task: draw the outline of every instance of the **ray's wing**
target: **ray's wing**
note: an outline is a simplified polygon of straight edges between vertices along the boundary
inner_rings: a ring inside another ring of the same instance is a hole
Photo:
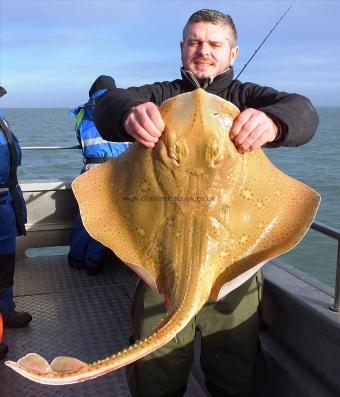
[[[298,244],[308,230],[313,221],[320,202],[320,196],[311,188],[285,174],[275,167],[261,149],[253,152],[238,155],[238,161],[234,168],[232,179],[221,178],[219,187],[215,193],[219,199],[213,216],[219,222],[218,235],[220,245],[216,262],[216,279],[210,298],[216,301],[251,277],[265,262],[288,251]]]
[[[158,198],[163,196],[155,177],[151,153],[151,149],[146,148],[136,142],[130,149],[118,157],[81,175],[71,184],[79,205],[82,220],[86,229],[93,238],[114,251],[117,256],[127,264],[152,288],[161,291],[162,287],[159,282],[160,271],[157,261],[157,241],[159,237],[159,231],[162,227],[163,211],[163,204]]]

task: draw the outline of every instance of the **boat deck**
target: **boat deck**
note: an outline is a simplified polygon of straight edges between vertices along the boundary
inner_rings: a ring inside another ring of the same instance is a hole
[[[32,312],[33,322],[25,329],[6,329],[4,338],[10,349],[7,359],[16,360],[30,352],[37,352],[49,361],[60,355],[74,356],[86,362],[92,362],[111,355],[128,346],[131,329],[129,312],[137,277],[121,262],[110,259],[99,276],[93,277],[82,271],[70,268],[64,255],[20,259],[32,248],[68,246],[77,206],[68,181],[59,181],[26,183],[22,186],[28,210],[27,236],[17,238],[17,263],[15,279],[15,290],[17,309]],[[325,285],[279,260],[273,260],[264,266],[264,294],[262,308],[264,323],[260,336],[268,367],[268,381],[265,397],[340,397],[339,359],[340,355],[340,314],[328,309],[334,300],[334,289]],[[0,397],[48,397],[52,396],[67,397],[79,396],[126,397],[130,396],[123,369],[81,384],[58,387],[42,385],[27,380],[8,368],[0,360]],[[196,357],[185,397],[208,397],[198,363],[200,342],[197,338],[195,349]],[[334,230],[328,235],[340,241],[340,234]],[[324,259],[320,258],[320,268]]]
[[[6,358],[15,361],[31,351],[41,355],[49,361],[58,356],[65,355],[76,357],[86,362],[91,362],[108,356],[128,346],[131,332],[130,315],[130,306],[137,278],[129,269],[117,260],[114,265],[107,263],[99,276],[90,276],[82,270],[70,268],[65,255],[56,255],[22,259],[17,263],[15,279],[15,299],[18,310],[27,310],[32,314],[33,320],[27,328],[19,329],[4,328],[4,340],[10,350]],[[4,359],[0,364],[0,397],[48,397],[52,396],[73,397],[90,397],[94,396],[111,397],[126,397],[130,396],[123,368],[96,379],[76,385],[57,386],[41,385],[23,378],[4,365]],[[195,367],[189,381],[186,397],[203,397],[209,395],[203,390],[202,381]]]

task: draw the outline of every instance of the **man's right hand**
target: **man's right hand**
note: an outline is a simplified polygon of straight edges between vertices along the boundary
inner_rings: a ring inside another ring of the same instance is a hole
[[[165,125],[158,108],[153,102],[147,102],[134,107],[133,107],[124,122],[124,126],[128,134],[141,143],[146,146],[152,148],[158,140],[165,128]]]

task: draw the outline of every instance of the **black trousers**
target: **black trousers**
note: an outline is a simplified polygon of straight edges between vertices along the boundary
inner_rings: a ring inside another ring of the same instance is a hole
[[[6,288],[8,287],[12,287],[14,282],[15,259],[15,253],[7,254],[1,254],[0,252],[0,289]]]

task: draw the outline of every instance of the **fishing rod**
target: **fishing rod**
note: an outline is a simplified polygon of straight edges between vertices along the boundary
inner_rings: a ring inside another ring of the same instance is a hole
[[[269,37],[271,34],[284,18],[288,12],[289,12],[292,7],[293,6],[289,6],[287,10],[284,12],[280,18],[273,27],[268,34],[263,40],[250,58],[243,67],[235,79],[236,80],[238,79],[241,74],[245,69],[265,42]]]
[[[81,149],[81,147],[80,145],[76,145],[74,146],[25,146],[20,148],[23,150],[57,150],[74,149]]]

